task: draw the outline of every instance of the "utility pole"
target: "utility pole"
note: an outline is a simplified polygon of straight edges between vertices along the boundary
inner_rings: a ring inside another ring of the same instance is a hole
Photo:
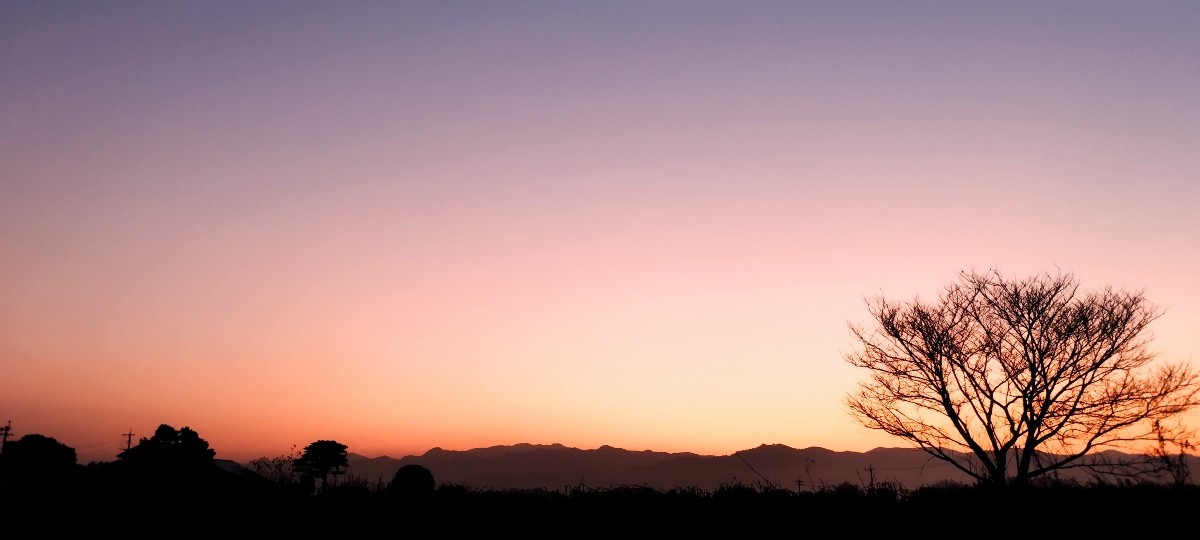
[[[134,434],[131,429],[128,433],[122,435],[126,436],[127,442],[125,449],[127,451],[131,448],[132,440]]]
[[[0,427],[0,452],[3,452],[4,447],[6,444],[11,432],[11,418],[5,426]]]

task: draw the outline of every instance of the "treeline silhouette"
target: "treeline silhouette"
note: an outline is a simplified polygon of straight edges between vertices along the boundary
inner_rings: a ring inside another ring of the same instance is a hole
[[[530,536],[552,536],[600,532],[612,534],[747,532],[832,524],[863,532],[891,532],[931,520],[943,524],[1002,518],[1045,527],[1062,526],[1077,532],[1091,527],[1110,533],[1114,517],[1139,523],[1139,531],[1168,526],[1200,509],[1200,487],[1186,482],[1165,482],[1127,478],[1119,482],[1046,481],[1015,487],[943,483],[912,488],[891,482],[786,489],[765,483],[730,483],[709,491],[688,486],[665,489],[634,485],[596,487],[583,485],[529,489],[483,489],[437,482],[433,471],[419,465],[404,465],[390,481],[369,482],[346,472],[346,445],[330,440],[314,441],[301,451],[242,464],[216,458],[216,452],[195,430],[162,425],[149,437],[120,453],[115,461],[78,464],[75,450],[46,435],[32,434],[5,443],[0,455],[0,488],[7,517],[47,516],[43,525],[64,529],[92,530],[99,525],[118,527],[125,520],[217,534],[233,526],[245,533],[349,534],[373,532],[380,527],[431,527],[446,533],[513,531]]]

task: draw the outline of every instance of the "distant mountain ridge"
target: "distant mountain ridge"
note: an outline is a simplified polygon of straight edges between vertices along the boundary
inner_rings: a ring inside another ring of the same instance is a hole
[[[969,482],[969,477],[944,462],[933,460],[919,449],[881,448],[865,452],[837,452],[818,447],[798,449],[779,444],[766,445],[725,456],[626,450],[605,445],[591,451],[559,445],[521,444],[458,451],[434,448],[420,456],[407,456],[399,459],[386,456],[373,458],[351,453],[347,473],[370,483],[388,482],[402,465],[415,464],[429,468],[438,484],[453,484],[482,489],[558,489],[574,486],[599,488],[634,485],[665,489],[687,486],[711,491],[726,484],[771,485],[792,489],[849,483],[860,485],[889,481],[912,487],[946,481]]]
[[[350,453],[347,474],[372,484],[387,484],[401,466],[414,464],[429,468],[438,484],[451,484],[478,489],[561,489],[577,486],[600,488],[637,485],[659,489],[696,488],[710,491],[729,484],[758,485],[768,484],[788,489],[813,489],[847,482],[859,486],[891,482],[910,489],[949,481],[971,483],[972,479],[946,462],[934,459],[917,448],[878,448],[865,452],[834,451],[819,447],[799,449],[780,444],[765,445],[723,456],[627,450],[605,445],[589,451],[557,444],[541,445],[522,443],[458,451],[435,448],[420,456],[372,458]],[[1193,479],[1200,475],[1200,458],[1189,456]],[[1083,472],[1064,471],[1063,477],[1087,480]]]

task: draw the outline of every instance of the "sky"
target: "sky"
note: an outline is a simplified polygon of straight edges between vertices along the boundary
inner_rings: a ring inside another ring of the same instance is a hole
[[[161,424],[194,429],[226,460],[281,456],[322,438],[337,440],[359,455],[392,457],[522,443],[724,455],[766,444],[862,451],[904,442],[861,427],[842,403],[866,375],[842,358],[855,347],[847,324],[869,322],[866,297],[931,297],[965,270],[997,268],[1013,276],[1069,271],[1085,286],[1139,290],[1165,311],[1150,329],[1162,358],[1200,364],[1200,151],[1200,4],[1193,2],[999,2],[613,1],[596,2],[0,1],[0,422],[12,421],[12,436],[42,433],[76,449],[80,463],[107,461]]]

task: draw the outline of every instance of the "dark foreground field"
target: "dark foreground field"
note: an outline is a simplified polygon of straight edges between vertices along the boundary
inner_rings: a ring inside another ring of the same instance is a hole
[[[262,485],[167,482],[145,479],[137,482],[42,485],[2,485],[6,528],[56,535],[106,533],[190,538],[271,536],[356,538],[368,535],[389,538],[493,535],[556,538],[611,536],[615,537],[765,535],[784,537],[883,536],[943,538],[954,537],[1033,537],[1134,534],[1139,537],[1165,535],[1191,537],[1200,525],[1200,487],[1153,484],[1101,485],[1060,485],[1001,490],[956,485],[910,489],[891,485],[864,487],[847,484],[809,491],[792,491],[749,485],[731,485],[712,491],[683,488],[660,490],[636,486],[550,490],[489,491],[444,484],[422,493],[402,493],[360,485],[340,485],[316,495]]]

